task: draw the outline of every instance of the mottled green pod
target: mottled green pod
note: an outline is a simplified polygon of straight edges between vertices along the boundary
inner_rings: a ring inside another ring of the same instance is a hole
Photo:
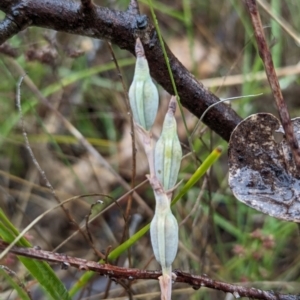
[[[157,114],[159,99],[158,91],[152,80],[150,75],[148,63],[144,51],[143,46],[139,38],[137,38],[135,48],[136,56],[136,60],[135,71],[133,81],[130,87],[129,92],[129,96],[130,104],[134,120],[138,124],[148,131],[152,126],[155,120]]]
[[[155,214],[151,223],[150,228],[150,233],[152,246],[155,257],[162,267],[163,270],[169,268],[172,264],[176,256],[178,247],[178,224],[170,208],[170,202],[166,194],[163,193],[159,195],[155,195],[156,199],[156,205]]]
[[[178,138],[177,131],[177,126],[175,117],[176,103],[176,98],[173,96],[170,101],[169,108],[164,120],[163,127],[160,138],[158,140],[155,147],[155,154],[154,158],[155,164],[155,170],[156,176],[159,180],[163,186],[165,191],[169,190],[174,187],[177,181],[179,171],[181,163],[182,155],[182,151],[180,143]]]

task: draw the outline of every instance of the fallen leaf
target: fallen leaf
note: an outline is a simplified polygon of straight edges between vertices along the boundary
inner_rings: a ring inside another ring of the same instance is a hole
[[[274,135],[284,132],[279,120],[271,114],[265,113],[261,113],[250,116],[244,120],[236,127],[231,136],[229,144],[229,185],[233,193],[238,200],[257,210],[274,217],[284,220],[300,222],[300,179],[295,166],[290,149],[283,135],[282,141],[277,143]],[[300,118],[295,118],[292,122],[297,139],[300,141]]]

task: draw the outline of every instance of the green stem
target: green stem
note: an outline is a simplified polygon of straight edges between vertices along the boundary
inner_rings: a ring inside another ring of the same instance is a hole
[[[187,135],[188,136],[190,136],[184,116],[183,111],[176,85],[171,68],[169,61],[169,59],[166,51],[165,46],[161,33],[158,23],[158,21],[153,7],[152,0],[148,0],[149,5],[152,16],[154,21],[154,25],[156,29],[158,36],[162,49],[163,53],[166,63],[170,78],[173,88],[180,110],[181,114],[184,124]]]

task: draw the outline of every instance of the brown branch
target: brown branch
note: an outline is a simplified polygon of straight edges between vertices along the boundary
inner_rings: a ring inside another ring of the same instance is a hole
[[[286,103],[285,102],[282,94],[270,51],[266,41],[260,17],[255,0],[246,0],[246,5],[251,19],[258,48],[259,54],[263,62],[269,83],[272,91],[280,118],[285,134],[287,140],[290,147],[292,151],[293,157],[299,173],[300,175],[300,150],[298,142],[295,134]]]
[[[208,276],[199,276],[177,270],[172,271],[177,275],[176,282],[183,282],[187,283],[196,289],[202,287],[212,288],[213,289],[222,291],[226,293],[232,293],[235,298],[247,297],[251,299],[256,299],[277,300],[299,300],[300,296],[296,295],[282,294],[276,293],[272,291],[266,291],[254,288],[245,287],[214,280],[209,278]]]
[[[1,44],[13,36],[20,32],[20,29],[14,21],[7,16],[6,16],[4,20],[0,22],[0,44]]]
[[[137,269],[119,267],[108,264],[100,264],[96,262],[74,257],[59,253],[55,253],[38,249],[38,247],[33,248],[13,247],[10,252],[20,256],[23,256],[44,261],[61,264],[61,269],[66,269],[71,266],[83,271],[93,271],[101,275],[107,276],[113,279],[125,279],[129,280],[148,279],[158,279],[161,275],[160,271],[141,270]],[[248,297],[252,299],[279,300],[299,300],[300,297],[295,295],[280,294],[272,291],[265,291],[258,289],[235,285],[211,279],[207,276],[198,276],[178,270],[173,271],[177,277],[174,281],[190,284],[194,289],[198,289],[202,287],[206,287],[222,291],[226,293],[232,293],[237,298],[244,297]],[[0,240],[0,250],[4,250],[9,244],[6,243]]]
[[[151,74],[156,81],[166,90],[173,95],[173,88],[171,83],[162,50],[154,27],[145,15],[137,15],[137,8],[133,8],[136,2],[132,0],[128,10],[124,12],[112,10],[94,5],[92,10],[81,10],[82,2],[65,1],[57,0],[0,0],[0,9],[6,13],[6,16],[16,24],[20,31],[29,26],[35,26],[75,34],[96,38],[109,40],[121,48],[129,51],[134,54],[134,48],[136,35],[139,35],[143,43],[146,55],[150,65]],[[199,118],[209,105],[219,101],[218,97],[211,93],[188,71],[182,65],[167,47],[166,48],[174,77],[182,105]],[[229,107],[222,103],[209,110],[203,121],[213,130],[226,140],[228,141],[232,131],[242,119]],[[3,21],[0,25],[0,44],[16,33],[16,30],[10,30],[7,35]]]

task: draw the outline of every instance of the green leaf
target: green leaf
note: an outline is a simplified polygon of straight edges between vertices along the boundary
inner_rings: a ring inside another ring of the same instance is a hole
[[[188,181],[175,197],[172,202],[171,204],[172,206],[176,203],[190,190],[192,186],[194,186],[196,182],[200,180],[200,179],[215,162],[220,156],[222,152],[221,146],[216,148],[210,154],[203,162],[198,168]]]
[[[42,91],[43,97],[47,97],[52,94],[73,83],[83,79],[88,78],[94,75],[107,71],[114,69],[115,69],[115,63],[113,62],[109,62],[104,65],[100,65],[75,72],[72,72],[70,75],[63,78],[57,83],[50,85]],[[118,60],[119,67],[123,67],[128,66],[134,64],[135,60],[133,58],[129,59],[126,59]]]
[[[17,283],[1,266],[0,269],[0,275],[10,284],[13,289],[17,291],[19,297],[23,300],[31,300],[24,286],[21,285],[21,283]]]

